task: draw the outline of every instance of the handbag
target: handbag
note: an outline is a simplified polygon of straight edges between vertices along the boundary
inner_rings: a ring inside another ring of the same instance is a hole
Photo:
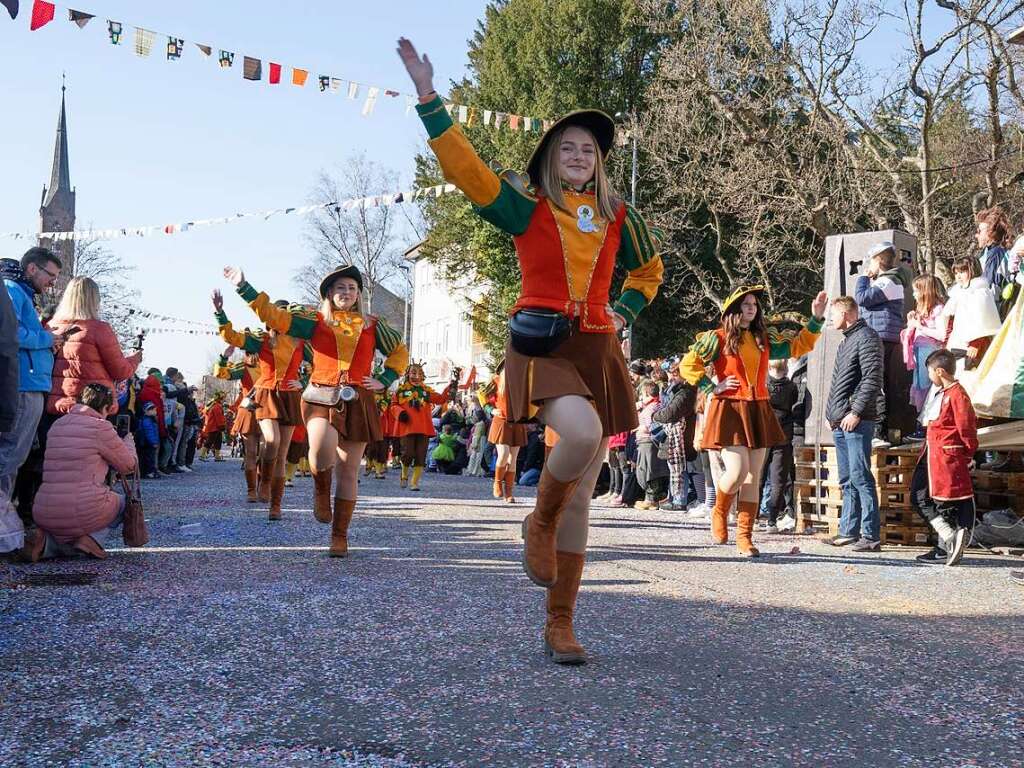
[[[125,503],[122,533],[125,546],[132,547],[143,547],[149,542],[148,530],[145,521],[139,486],[139,472],[133,472],[129,478],[122,475],[120,479],[125,493]]]
[[[306,402],[331,408],[337,406],[341,403],[346,403],[358,398],[358,392],[350,384],[340,384],[336,386],[322,385],[310,382],[302,392],[301,399]]]
[[[514,313],[508,321],[512,348],[520,354],[532,357],[544,357],[549,355],[571,335],[572,329],[569,318],[563,313],[551,310],[532,308],[525,308]]]

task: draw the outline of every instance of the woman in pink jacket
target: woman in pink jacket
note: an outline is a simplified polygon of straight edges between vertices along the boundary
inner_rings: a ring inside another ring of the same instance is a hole
[[[77,403],[53,424],[49,432],[44,462],[43,483],[36,497],[33,509],[34,522],[46,536],[38,536],[33,548],[33,560],[71,548],[101,559],[107,555],[92,535],[118,525],[123,521],[124,497],[105,484],[109,468],[123,474],[136,470],[137,458],[134,443],[130,433],[121,439],[106,417],[116,405],[111,388],[98,384],[86,384]]]
[[[143,358],[141,350],[127,357],[122,352],[117,336],[109,324],[99,319],[101,297],[97,284],[89,277],[75,277],[69,281],[49,326],[54,335],[62,335],[75,328],[56,355],[53,368],[51,393],[47,402],[47,413],[60,414],[69,412],[85,386],[90,383],[98,383],[112,389],[116,381],[130,379]],[[116,401],[110,413],[117,413]]]

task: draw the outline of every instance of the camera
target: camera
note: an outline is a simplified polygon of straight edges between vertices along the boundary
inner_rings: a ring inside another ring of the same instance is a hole
[[[340,400],[347,403],[358,399],[358,393],[356,389],[349,385],[343,385],[340,389]]]

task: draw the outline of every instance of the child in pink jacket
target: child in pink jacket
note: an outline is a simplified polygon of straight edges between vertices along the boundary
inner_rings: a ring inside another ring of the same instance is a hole
[[[45,454],[42,485],[35,499],[33,514],[36,524],[50,541],[44,554],[42,537],[38,535],[33,559],[71,548],[101,559],[107,554],[92,535],[121,524],[124,512],[124,497],[105,484],[109,468],[123,474],[137,469],[137,458],[132,436],[119,437],[113,425],[105,418],[114,406],[113,392],[103,384],[89,384],[84,387],[76,405],[54,423],[49,432]]]

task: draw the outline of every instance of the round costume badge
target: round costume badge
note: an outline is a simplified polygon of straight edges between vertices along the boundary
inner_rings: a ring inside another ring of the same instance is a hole
[[[592,233],[598,231],[598,227],[593,220],[595,214],[593,209],[588,205],[580,205],[577,210],[578,219],[577,224],[579,231],[586,233]]]

